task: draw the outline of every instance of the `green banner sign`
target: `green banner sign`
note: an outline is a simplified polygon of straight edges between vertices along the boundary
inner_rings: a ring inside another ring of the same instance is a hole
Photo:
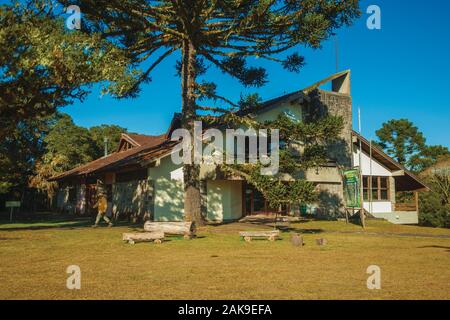
[[[347,170],[343,172],[344,182],[344,196],[345,204],[347,208],[361,208],[360,185],[360,175],[358,169],[353,169],[351,170]]]

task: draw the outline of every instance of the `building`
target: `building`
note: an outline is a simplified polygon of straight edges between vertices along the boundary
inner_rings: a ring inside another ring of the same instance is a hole
[[[206,220],[220,222],[239,219],[245,216],[264,213],[300,214],[306,213],[329,217],[341,216],[344,210],[343,195],[344,191],[341,169],[359,166],[360,152],[364,180],[365,210],[375,217],[386,219],[394,223],[417,223],[417,200],[412,204],[402,204],[396,202],[396,191],[406,191],[417,192],[427,188],[420,180],[376,147],[371,147],[370,143],[352,130],[352,99],[350,93],[350,71],[345,71],[333,75],[305,89],[265,102],[260,109],[244,111],[258,121],[275,120],[282,112],[300,121],[308,121],[314,117],[327,114],[338,115],[344,119],[344,128],[339,140],[328,148],[329,163],[319,168],[308,170],[286,178],[291,179],[305,178],[315,183],[320,194],[320,201],[313,205],[294,207],[270,208],[262,195],[245,182],[243,178],[226,176],[211,165],[201,165],[201,173],[202,212]],[[158,136],[123,134],[117,151],[107,156],[66,172],[54,178],[59,183],[60,189],[57,200],[57,205],[60,210],[71,210],[81,214],[91,214],[98,181],[102,181],[106,189],[110,205],[108,209],[112,215],[119,218],[128,217],[134,220],[179,221],[183,219],[183,173],[181,165],[175,165],[171,159],[171,154],[176,143],[170,140],[172,132],[180,126],[180,116],[176,113],[166,133]],[[331,83],[331,90],[320,89],[326,83]]]

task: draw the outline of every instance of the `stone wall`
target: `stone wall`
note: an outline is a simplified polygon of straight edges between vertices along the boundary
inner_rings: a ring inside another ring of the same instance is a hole
[[[395,178],[393,177],[389,177],[389,186],[390,198],[389,198],[392,204],[392,208],[395,208],[396,200],[396,193]]]
[[[341,116],[344,122],[344,127],[338,141],[328,147],[329,158],[337,161],[338,165],[349,168],[352,164],[351,159],[352,133],[352,99],[350,95],[322,90],[316,90],[309,93],[310,102],[305,106],[304,121],[310,121],[318,119],[326,115]]]
[[[343,214],[344,210],[343,189],[342,177],[340,172],[340,168],[350,168],[352,165],[352,101],[351,95],[322,90],[314,90],[309,95],[310,101],[305,106],[304,115],[303,120],[307,122],[316,120],[326,115],[340,116],[343,118],[344,126],[339,139],[334,143],[328,146],[328,155],[331,160],[336,161],[337,166],[318,169],[314,173],[308,172],[306,176],[309,181],[313,181],[318,183],[317,187],[319,191],[319,202],[315,206],[317,215],[324,217],[328,217],[333,218]]]

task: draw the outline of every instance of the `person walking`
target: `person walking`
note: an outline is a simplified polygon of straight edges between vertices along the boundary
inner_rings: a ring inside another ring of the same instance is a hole
[[[96,204],[92,207],[97,208],[98,208],[98,213],[96,218],[95,223],[93,226],[94,228],[97,227],[101,219],[105,220],[109,227],[112,227],[113,225],[111,221],[107,216],[106,214],[108,205],[106,194],[100,190]]]

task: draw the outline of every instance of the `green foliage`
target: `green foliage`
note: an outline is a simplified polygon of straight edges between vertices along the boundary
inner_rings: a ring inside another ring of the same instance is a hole
[[[45,147],[45,153],[36,161],[35,169],[30,181],[31,186],[35,187],[41,190],[45,190],[50,197],[54,194],[56,183],[47,180],[65,171],[99,158],[104,155],[104,138],[108,137],[108,149],[110,153],[117,149],[120,138],[120,134],[126,132],[126,129],[113,125],[100,125],[89,129],[75,125],[73,121],[69,115],[60,113],[55,116],[54,122],[50,127],[47,134],[43,140]]]
[[[129,91],[138,76],[137,71],[130,70],[130,60],[125,51],[102,39],[99,33],[88,34],[80,32],[71,32],[65,28],[63,19],[54,14],[52,5],[47,1],[31,1],[28,6],[19,4],[0,6],[0,129],[1,138],[18,123],[29,119],[44,118],[55,113],[57,108],[69,104],[74,100],[83,100],[93,83],[103,82],[103,91],[118,95],[122,95],[124,91]]]
[[[262,99],[259,94],[255,93],[254,94],[244,95],[241,94],[240,99],[238,103],[239,107],[240,110],[245,111],[250,111],[248,110],[256,111],[261,105]]]
[[[96,153],[95,144],[91,137],[88,129],[75,125],[69,115],[65,114],[58,115],[58,119],[44,140],[45,141],[47,154],[50,159],[57,155],[61,155],[65,157],[66,161],[62,165],[61,170],[68,170],[93,160]]]
[[[95,152],[93,156],[96,159],[104,156],[104,146],[105,144],[104,139],[107,138],[107,149],[109,154],[117,150],[120,140],[121,134],[127,132],[126,129],[116,125],[102,125],[98,126],[90,127],[89,131],[92,141],[93,139]]]
[[[441,227],[450,228],[450,204],[443,205],[440,200],[439,194],[436,192],[427,192],[420,195],[420,202],[419,223],[424,226]]]
[[[19,196],[28,185],[30,176],[34,175],[36,164],[45,153],[45,138],[49,131],[55,122],[55,116],[50,116],[43,118],[31,119],[27,119],[19,121],[14,129],[9,130],[0,142],[0,193],[13,193]]]
[[[407,165],[409,160],[420,152],[425,146],[425,139],[423,135],[413,123],[406,119],[402,119],[398,120],[391,120],[386,123],[384,123],[380,129],[375,132],[379,139],[378,143],[387,153],[389,155],[397,160],[401,165]]]
[[[310,122],[295,122],[282,113],[275,121],[269,121],[263,124],[249,125],[257,129],[280,129],[280,139],[283,143],[279,156],[279,173],[274,176],[261,175],[261,164],[229,165],[222,165],[223,171],[242,176],[249,183],[262,193],[272,207],[277,207],[283,204],[313,203],[319,198],[314,184],[297,175],[311,168],[316,168],[328,162],[327,146],[337,140],[343,128],[343,118],[327,115]],[[298,146],[302,146],[301,151]]]
[[[22,190],[27,186],[29,177],[33,174],[36,161],[44,154],[45,150],[44,139],[53,121],[52,117],[48,117],[43,119],[28,119],[19,121],[13,129],[9,130],[0,142],[0,193],[5,193]]]
[[[217,121],[252,124],[252,120],[229,112],[239,105],[216,93],[217,87],[213,82],[199,80],[198,76],[206,76],[208,68],[212,66],[235,78],[245,86],[262,86],[267,80],[267,70],[248,61],[252,57],[277,62],[289,71],[299,72],[304,63],[304,58],[297,53],[298,47],[305,46],[316,48],[338,28],[351,23],[360,13],[357,0],[341,1],[320,0],[280,1],[235,0],[229,1],[201,0],[172,1],[122,0],[59,0],[66,7],[73,4],[79,5],[83,12],[82,31],[68,32],[49,1],[30,1],[31,6],[2,7],[0,13],[0,59],[3,75],[0,87],[1,128],[7,128],[21,120],[51,115],[61,106],[67,105],[74,99],[84,99],[92,83],[103,82],[105,92],[120,97],[137,96],[140,84],[150,81],[153,70],[174,52],[181,51],[182,58],[178,69],[182,80],[182,125],[188,128],[200,111],[208,113],[203,117],[210,123]],[[87,129],[77,127],[66,117],[62,116],[45,139],[48,150],[44,161],[56,170],[72,167],[93,159],[93,154],[98,153]],[[299,135],[309,135],[310,146],[305,154],[316,165],[324,151],[316,146],[323,138],[310,132],[311,128],[303,128]],[[196,103],[203,98],[226,106],[202,106]],[[186,183],[194,185],[197,178],[185,172]],[[136,68],[145,64],[146,72],[140,73]],[[273,189],[283,193],[283,186],[279,184]],[[297,190],[309,189],[300,183]],[[222,113],[215,120],[211,113]],[[249,100],[248,106],[256,103]]]
[[[379,141],[373,142],[386,151],[386,153],[396,159],[400,164],[404,165],[409,169],[415,172],[421,172],[437,163],[438,157],[450,155],[450,151],[447,147],[439,145],[433,146],[426,145],[426,140],[423,134],[413,123],[406,119],[399,120],[391,120],[386,123],[383,123],[382,128],[376,131]]]
[[[261,86],[267,82],[267,73],[264,68],[250,64],[247,60],[251,57],[275,61],[291,72],[299,72],[305,63],[304,58],[297,51],[298,46],[320,47],[321,42],[333,34],[336,29],[349,24],[360,14],[359,1],[355,0],[337,2],[333,1],[302,0],[298,1],[258,1],[254,0],[238,1],[204,1],[194,0],[180,1],[112,0],[107,2],[90,0],[59,0],[65,6],[77,3],[83,10],[83,30],[87,33],[101,32],[104,39],[126,51],[132,67],[145,63],[147,69],[129,88],[129,92],[122,90],[123,96],[133,95],[141,83],[151,81],[151,74],[159,64],[175,52],[180,51],[183,58],[176,63],[176,70],[185,88],[194,87],[195,93],[183,89],[182,94],[184,103],[183,116],[192,118],[197,110],[213,113],[225,113],[229,108],[233,109],[238,105],[217,94],[217,86],[213,82],[198,80],[199,76],[207,76],[207,71],[211,66],[235,78],[245,86]],[[198,99],[209,99],[226,103],[225,107],[201,106],[194,103]],[[183,76],[183,67],[190,77]],[[189,123],[192,119],[185,119],[182,123]],[[105,5],[109,10],[98,10]]]
[[[383,124],[382,128],[376,132],[379,139],[376,143],[399,162],[411,170],[420,173],[421,178],[430,186],[431,190],[427,192],[420,193],[419,206],[419,216],[420,224],[429,226],[440,227],[450,227],[450,153],[448,148],[440,145],[434,146],[430,146],[426,145],[426,139],[414,124],[404,118],[399,120],[392,120]],[[401,202],[411,201],[412,195],[407,193],[397,193],[397,201]]]
[[[419,154],[417,154],[411,157],[408,164],[411,169],[416,172],[420,172],[425,170],[430,167],[436,164],[439,158],[442,157],[449,156],[450,152],[448,148],[440,145],[435,146],[424,146]]]
[[[419,216],[421,224],[437,227],[445,227],[450,228],[450,155],[439,157],[436,163],[422,173],[421,176],[427,182],[431,189],[429,192],[421,193],[420,198],[420,214]]]

